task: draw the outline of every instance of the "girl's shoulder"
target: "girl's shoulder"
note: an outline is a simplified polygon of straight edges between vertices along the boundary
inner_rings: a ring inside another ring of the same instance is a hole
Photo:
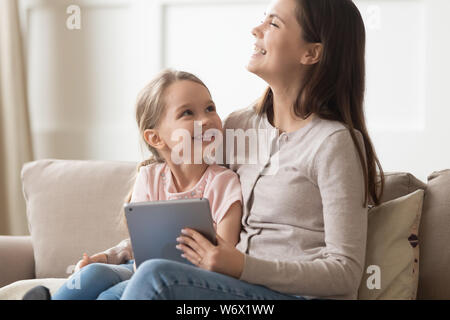
[[[165,171],[166,163],[154,162],[147,165],[143,166],[139,169],[139,174],[143,174],[147,176],[152,177],[158,176]]]
[[[213,164],[209,166],[209,182],[216,181],[214,182],[230,180],[239,179],[237,173],[236,173],[232,170],[224,166],[219,165],[215,164]]]

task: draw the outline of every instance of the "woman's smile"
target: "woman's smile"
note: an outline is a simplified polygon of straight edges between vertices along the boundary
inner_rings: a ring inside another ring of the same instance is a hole
[[[254,51],[252,57],[263,56],[267,54],[267,51],[259,46],[255,44],[254,47]]]

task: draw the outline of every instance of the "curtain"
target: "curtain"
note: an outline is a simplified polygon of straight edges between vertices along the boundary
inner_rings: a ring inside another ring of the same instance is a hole
[[[20,29],[18,5],[16,0],[0,0],[0,235],[24,235],[29,234],[20,174],[23,164],[33,159],[33,154],[27,105],[25,66]]]

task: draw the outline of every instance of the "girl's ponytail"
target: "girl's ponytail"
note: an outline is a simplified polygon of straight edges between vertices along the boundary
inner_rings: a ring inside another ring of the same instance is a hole
[[[152,156],[152,157],[148,159],[143,161],[137,165],[135,174],[134,175],[131,179],[132,182],[133,180],[132,186],[130,190],[126,196],[124,200],[124,204],[132,202],[131,201],[131,200],[134,188],[134,184],[139,173],[140,168],[149,165],[153,163],[160,162],[156,157]],[[126,224],[126,219],[124,210],[122,205],[121,210],[121,211],[119,215],[119,219],[118,223],[119,225]]]
[[[154,157],[152,155],[152,157],[146,160],[145,160],[138,164],[135,176],[134,175],[133,181],[136,181],[137,176],[141,167],[147,166],[153,163],[155,163],[159,161]],[[133,186],[127,195],[124,202],[126,203],[130,203],[132,197],[133,189],[134,189]]]

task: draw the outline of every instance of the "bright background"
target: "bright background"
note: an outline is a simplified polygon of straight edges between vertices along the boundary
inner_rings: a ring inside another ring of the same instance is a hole
[[[247,71],[245,67],[252,51],[254,40],[250,30],[260,21],[269,2],[256,0],[75,0],[20,0],[21,25],[26,51],[27,83],[34,158],[89,159],[139,161],[148,155],[140,146],[134,116],[135,94],[163,67],[171,67],[193,72],[207,84],[217,105],[220,116],[224,117],[234,110],[245,107],[261,95],[266,85],[263,81]],[[357,4],[365,20],[367,33],[367,80],[366,113],[369,130],[384,171],[409,171],[424,181],[434,171],[450,168],[449,126],[450,105],[448,101],[450,65],[450,43],[448,33],[450,29],[450,0],[357,0]],[[65,10],[74,3],[81,8],[81,30],[69,30],[65,24],[70,15]]]

